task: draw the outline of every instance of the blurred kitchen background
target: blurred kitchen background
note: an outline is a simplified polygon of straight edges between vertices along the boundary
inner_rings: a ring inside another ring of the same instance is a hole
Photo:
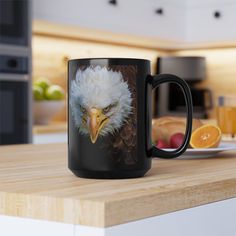
[[[236,95],[236,29],[234,25],[236,18],[236,0],[91,0],[0,0],[0,144],[26,143],[31,142],[38,143],[67,142],[67,102],[67,60],[75,58],[98,57],[120,57],[143,58],[151,60],[152,64],[152,73],[173,73],[179,75],[188,82],[191,88],[194,104],[194,117],[204,119],[215,119],[215,107],[218,96]],[[185,111],[183,98],[178,88],[170,84],[161,86],[153,95],[153,116],[172,115],[179,115],[184,116]],[[44,101],[34,101],[32,94],[32,85],[42,78],[49,80],[51,84],[60,86],[65,93],[63,98],[61,97]]]

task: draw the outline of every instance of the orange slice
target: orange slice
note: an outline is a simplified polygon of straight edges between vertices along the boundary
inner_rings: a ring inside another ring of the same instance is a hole
[[[213,148],[218,147],[221,139],[221,131],[219,127],[214,125],[208,124],[207,124],[198,128],[192,133],[191,137],[190,144],[192,148]]]

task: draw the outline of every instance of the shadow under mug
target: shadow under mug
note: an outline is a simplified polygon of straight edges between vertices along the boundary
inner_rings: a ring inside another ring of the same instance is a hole
[[[142,59],[112,58],[91,58],[86,59],[77,59],[68,61],[68,164],[69,168],[76,176],[88,178],[131,178],[144,176],[147,171],[151,168],[151,163],[152,157],[169,158],[173,158],[182,154],[188,146],[191,134],[192,122],[192,102],[190,90],[186,82],[174,75],[166,74],[161,74],[152,76],[150,73],[150,61]],[[151,136],[151,124],[152,116],[151,105],[152,89],[166,82],[174,83],[181,87],[183,92],[186,104],[187,117],[185,138],[182,145],[178,149],[169,152],[159,149],[152,145]]]

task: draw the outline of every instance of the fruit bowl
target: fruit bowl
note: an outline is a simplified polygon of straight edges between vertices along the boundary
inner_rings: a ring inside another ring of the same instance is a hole
[[[44,125],[48,124],[53,117],[59,112],[62,110],[65,105],[65,101],[63,100],[57,100],[59,101],[54,100],[50,101],[34,101],[33,104],[34,123],[35,124]]]

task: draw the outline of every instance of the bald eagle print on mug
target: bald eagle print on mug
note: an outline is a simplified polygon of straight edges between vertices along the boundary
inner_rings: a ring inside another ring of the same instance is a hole
[[[121,72],[99,66],[93,67],[90,66],[85,69],[77,69],[75,80],[72,81],[70,91],[70,104],[72,112],[72,116],[76,127],[77,127],[79,133],[88,137],[94,145],[99,137],[104,137],[108,135],[115,135],[127,121],[132,112],[132,95],[127,82],[124,79]]]

